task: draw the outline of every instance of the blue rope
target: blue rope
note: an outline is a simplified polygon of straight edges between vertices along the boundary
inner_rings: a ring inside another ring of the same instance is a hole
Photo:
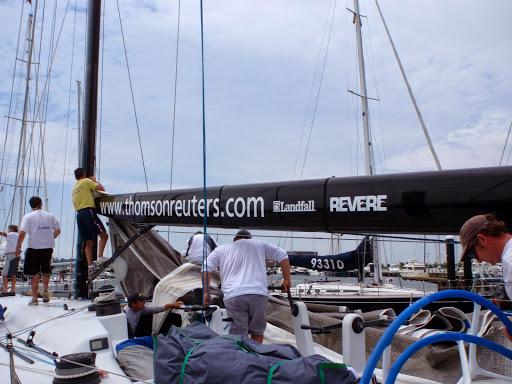
[[[361,384],[366,384],[370,383],[373,372],[384,350],[390,345],[395,334],[401,325],[413,314],[425,306],[439,300],[450,298],[461,298],[470,300],[490,310],[499,318],[510,333],[512,330],[512,323],[504,313],[494,304],[490,301],[476,294],[470,292],[459,290],[446,290],[437,292],[422,298],[411,305],[394,320],[382,336],[372,352],[360,381]]]
[[[55,361],[54,363],[55,358],[45,353],[37,351],[42,354],[43,354],[47,357],[53,360],[50,362],[46,360],[44,360],[26,352],[21,352],[20,348],[14,347],[14,350],[18,353],[32,359],[37,360],[44,363],[55,366]]]
[[[393,365],[386,380],[386,384],[390,384],[394,383],[398,374],[403,366],[412,355],[425,346],[438,342],[453,341],[457,341],[461,340],[479,345],[512,359],[512,351],[494,342],[472,335],[460,333],[448,333],[444,334],[440,334],[431,336],[424,339],[421,339],[410,346],[400,355]]]
[[[206,292],[209,298],[209,284],[207,284],[207,263],[207,221],[208,209],[206,189],[206,135],[205,112],[205,92],[204,59],[204,43],[203,20],[203,1],[201,0],[200,5],[201,38],[201,53],[202,75],[202,119],[203,141],[203,196],[204,200],[203,223],[203,231],[204,235],[203,244],[203,262],[202,267],[206,273],[202,276],[204,280],[202,294],[204,298],[205,286],[206,285]],[[204,324],[204,314],[203,312],[202,321]],[[209,299],[208,301],[207,305],[210,305]]]

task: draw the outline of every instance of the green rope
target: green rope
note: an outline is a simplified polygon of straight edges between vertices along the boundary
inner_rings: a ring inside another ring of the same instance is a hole
[[[190,356],[194,350],[197,345],[193,347],[192,348],[187,354],[182,365],[182,367],[180,373],[180,382],[178,383],[182,384],[183,383],[184,373],[186,366],[186,364]]]
[[[276,364],[272,366],[269,372],[267,380],[267,384],[271,384],[274,371],[275,371],[275,369],[286,362],[287,361],[283,361],[281,362]]]
[[[250,354],[259,355],[259,354],[251,349],[246,345],[242,341],[235,338],[223,336],[220,336],[217,338],[224,339],[235,341],[236,345],[243,351]]]
[[[200,344],[201,342],[202,341],[198,341],[189,337],[181,332],[179,328],[174,325],[172,327],[182,336],[187,339],[197,344]]]
[[[318,365],[320,380],[321,384],[325,384],[325,378],[324,367],[329,368],[346,368],[348,367],[344,364],[334,363],[328,363],[322,362],[318,364]]]
[[[155,357],[156,353],[158,344],[157,340],[157,336],[153,336],[154,347],[153,348],[153,360]]]

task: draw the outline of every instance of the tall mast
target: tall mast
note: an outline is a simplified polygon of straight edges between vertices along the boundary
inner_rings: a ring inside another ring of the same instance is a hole
[[[365,68],[363,51],[361,29],[361,19],[358,0],[354,0],[354,20],[356,28],[356,35],[358,56],[359,72],[360,86],[362,109],[363,129],[363,133],[365,157],[366,175],[373,175],[373,168],[371,152],[371,145],[368,120],[368,101],[366,85]],[[376,284],[380,284],[382,280],[382,274],[378,246],[376,241],[372,240],[372,251],[374,255],[374,280]]]
[[[34,15],[29,15],[27,31],[27,38],[28,46],[27,52],[28,56],[27,61],[27,70],[24,105],[20,138],[17,167],[17,173],[15,183],[17,188],[18,186],[20,192],[19,211],[19,223],[20,225],[23,215],[23,209],[25,197],[24,196],[24,179],[25,175],[24,171],[27,147],[26,149],[26,136],[27,120],[30,92],[30,79],[33,51],[33,44],[35,24],[35,18],[37,14],[37,1],[36,3]]]
[[[98,78],[99,60],[101,8],[101,0],[89,0],[88,5],[88,12],[86,66],[85,95],[84,118],[80,166],[85,169],[87,177],[94,175],[95,169],[96,141],[97,111]],[[85,244],[79,237],[78,245],[77,276],[76,297],[88,297],[87,285],[88,271],[85,253]],[[93,255],[95,254],[96,246],[96,239],[93,248]]]
[[[101,5],[101,0],[89,0],[88,11],[87,53],[85,88],[84,122],[83,129],[82,156],[82,167],[85,169],[87,176],[93,176],[95,169],[96,136],[97,116],[98,73],[99,65],[100,31]]]
[[[365,70],[362,42],[361,29],[361,23],[358,0],[354,0],[354,8],[355,18],[356,34],[358,57],[359,69],[360,87],[362,107],[363,128],[364,140],[365,161],[366,169],[366,175],[373,175],[371,155],[371,146],[368,121],[368,102],[366,85]]]
[[[78,98],[77,96],[78,108],[78,126],[77,124],[78,130],[78,144],[77,148],[79,148],[78,159],[77,165],[81,163],[81,157],[82,139],[82,119],[81,115],[82,95],[81,82],[77,80],[77,88],[78,88],[77,92]]]

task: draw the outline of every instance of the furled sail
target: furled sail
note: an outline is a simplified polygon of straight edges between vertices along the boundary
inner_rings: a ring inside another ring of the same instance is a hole
[[[371,242],[368,236],[365,238],[356,249],[351,251],[333,255],[317,256],[309,256],[289,254],[289,261],[292,266],[297,266],[320,271],[341,272],[345,272],[357,269],[360,270],[369,263],[373,261]]]

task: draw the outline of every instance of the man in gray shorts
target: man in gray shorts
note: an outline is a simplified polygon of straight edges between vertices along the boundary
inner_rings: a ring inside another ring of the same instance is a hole
[[[8,233],[0,232],[0,235],[6,237],[5,255],[5,259],[2,272],[3,282],[3,289],[0,296],[15,296],[16,276],[19,264],[20,257],[15,254],[19,234],[18,233],[18,226],[11,224],[8,228]],[[12,279],[11,280],[11,289],[9,293],[8,289],[8,278]]]
[[[233,242],[216,248],[205,261],[202,268],[203,282],[205,293],[203,299],[205,305],[210,304],[209,284],[212,271],[219,267],[222,289],[224,296],[224,302],[228,316],[233,319],[229,330],[230,334],[250,335],[252,339],[261,343],[263,339],[263,334],[266,327],[266,310],[268,302],[268,294],[266,268],[265,259],[278,261],[283,272],[282,292],[287,292],[290,286],[290,266],[287,253],[282,249],[262,241],[252,239],[250,232],[246,230],[240,230],[236,235]]]

